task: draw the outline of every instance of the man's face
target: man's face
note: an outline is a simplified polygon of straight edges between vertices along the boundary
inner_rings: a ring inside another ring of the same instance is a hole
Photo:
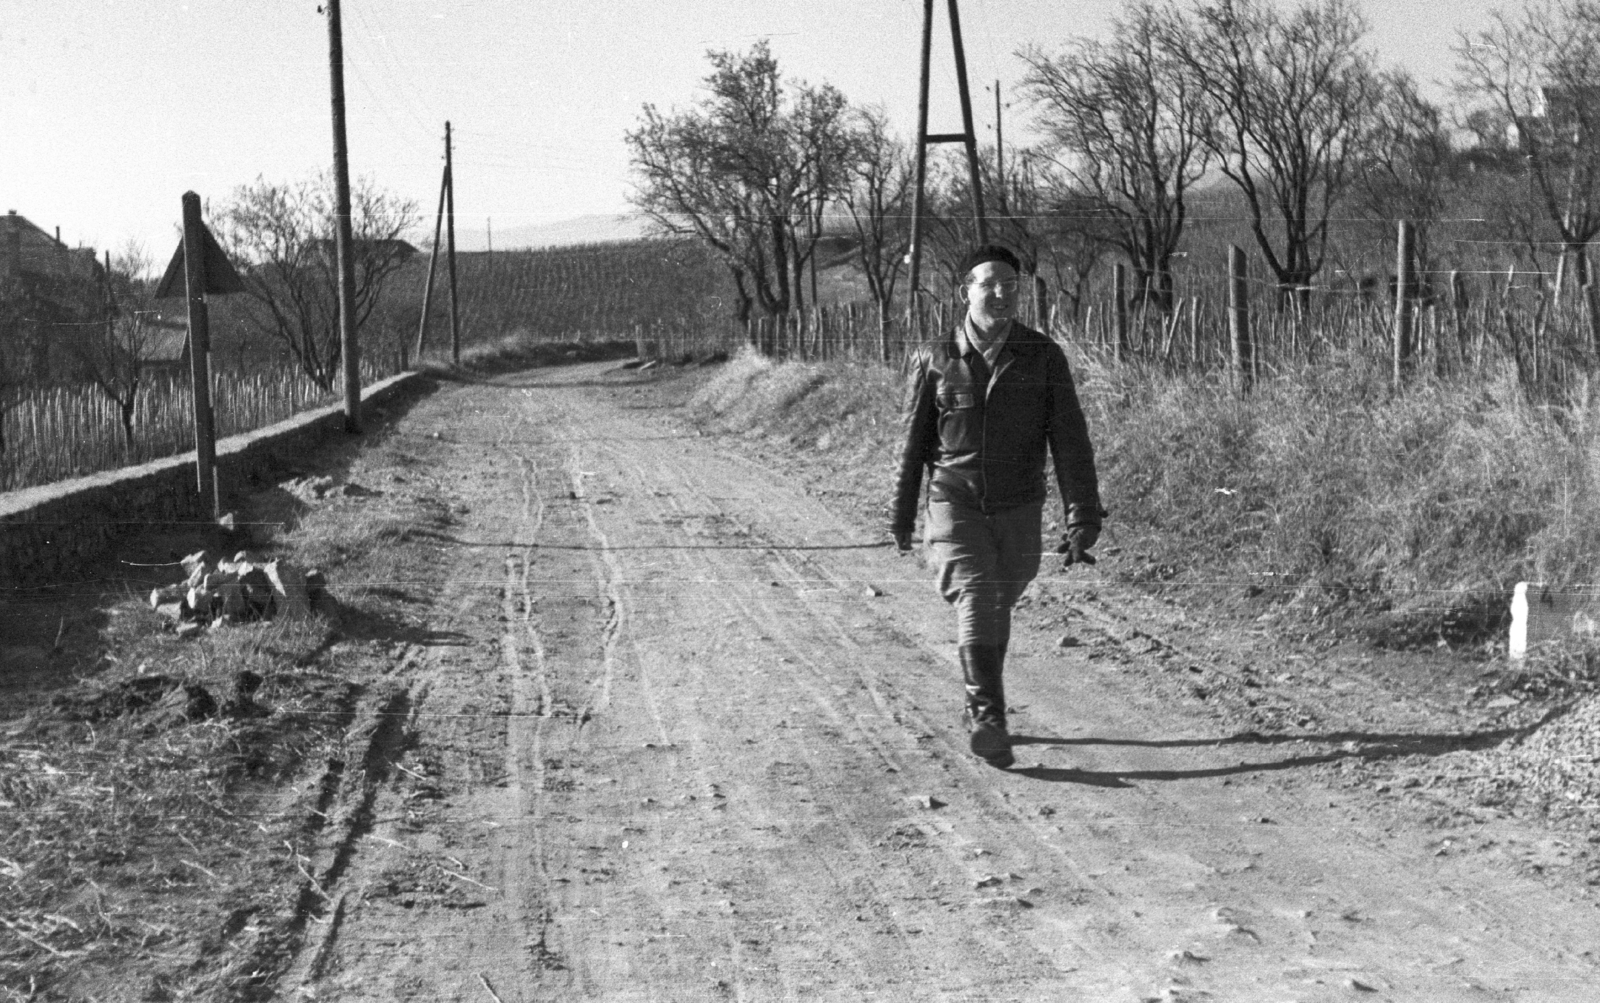
[[[1016,272],[1008,264],[998,261],[986,261],[971,270],[962,289],[962,297],[969,307],[969,314],[978,326],[985,328],[1012,317],[1016,306],[1018,285]]]

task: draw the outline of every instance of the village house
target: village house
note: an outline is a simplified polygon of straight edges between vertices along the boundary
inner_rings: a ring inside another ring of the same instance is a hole
[[[59,229],[53,236],[12,210],[0,216],[0,383],[47,382],[62,375],[68,341],[91,313],[98,313],[99,302],[91,302],[95,290],[103,280],[103,270],[93,248],[69,248],[60,240]]]

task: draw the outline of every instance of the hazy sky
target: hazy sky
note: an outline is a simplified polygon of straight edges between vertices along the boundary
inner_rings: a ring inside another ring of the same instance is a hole
[[[905,135],[914,129],[921,3],[913,0],[604,0],[556,4],[525,0],[345,0],[343,10],[351,170],[417,200],[431,216],[437,196],[444,120],[454,122],[458,237],[477,245],[489,219],[496,231],[627,208],[628,162],[622,139],[647,101],[667,107],[689,105],[706,70],[707,49],[742,49],[767,36],[787,76],[834,84],[856,103],[882,103]],[[115,249],[134,237],[162,262],[172,252],[182,192],[191,188],[212,201],[260,175],[272,181],[301,178],[331,163],[327,26],[315,0],[0,0],[0,211],[14,209],[70,244]],[[1112,0],[963,0],[960,11],[979,130],[992,142],[993,80],[1006,92],[1022,73],[1014,51],[1030,42],[1051,48],[1070,35],[1099,32],[1121,4]],[[1423,81],[1449,80],[1456,29],[1481,26],[1491,0],[1367,0],[1372,42],[1384,60],[1407,66]],[[942,0],[936,4],[932,130],[959,130],[959,111]],[[1027,110],[1019,101],[1006,114],[1007,141],[1021,134]]]

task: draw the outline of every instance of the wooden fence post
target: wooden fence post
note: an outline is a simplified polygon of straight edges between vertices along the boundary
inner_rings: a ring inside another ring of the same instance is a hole
[[[1595,280],[1595,269],[1586,256],[1579,259],[1583,264],[1582,286],[1591,330],[1591,346],[1593,351],[1600,355],[1600,289]]]
[[[1244,251],[1236,245],[1230,245],[1228,262],[1229,280],[1229,325],[1233,367],[1241,392],[1248,392],[1253,383],[1253,352],[1250,329],[1246,263]]]
[[[1413,308],[1412,225],[1406,219],[1397,223],[1397,246],[1395,292],[1396,297],[1393,336],[1393,366],[1392,381],[1394,389],[1399,390],[1403,385],[1410,368],[1414,345],[1413,336]]]
[[[1201,369],[1200,348],[1198,335],[1200,302],[1199,295],[1190,297],[1189,330],[1190,365],[1197,370]]]
[[[1115,312],[1115,335],[1114,358],[1119,364],[1128,348],[1128,319],[1126,285],[1126,271],[1124,263],[1118,262],[1113,267],[1113,293]]]

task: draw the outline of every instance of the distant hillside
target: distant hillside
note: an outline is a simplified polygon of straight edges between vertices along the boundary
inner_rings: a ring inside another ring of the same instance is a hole
[[[647,224],[643,217],[633,213],[618,214],[591,214],[549,223],[493,228],[493,250],[533,249],[574,245],[632,241],[645,236]],[[488,249],[487,228],[481,225],[467,227],[459,214],[456,223],[456,246],[459,251],[480,251]]]

